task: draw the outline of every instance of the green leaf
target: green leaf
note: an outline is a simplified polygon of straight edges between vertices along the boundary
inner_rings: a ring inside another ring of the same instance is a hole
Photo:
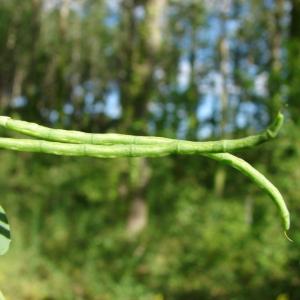
[[[10,228],[6,214],[3,208],[0,205],[0,255],[3,255],[8,251],[10,244],[11,241]],[[0,300],[1,300],[1,293],[0,295]]]

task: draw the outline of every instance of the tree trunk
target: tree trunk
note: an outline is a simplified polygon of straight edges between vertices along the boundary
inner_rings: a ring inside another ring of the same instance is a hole
[[[122,117],[121,128],[131,133],[140,134],[147,134],[147,108],[152,96],[152,92],[155,87],[153,83],[153,77],[158,58],[162,42],[161,32],[162,34],[162,14],[166,5],[166,0],[148,0],[142,5],[137,6],[136,2],[132,0],[123,0],[122,4],[123,8],[123,18],[121,25],[125,32],[121,38],[121,45],[124,54],[121,60],[121,69],[126,71],[120,75],[119,81],[122,109],[123,113]],[[133,237],[140,233],[145,227],[148,221],[148,210],[145,197],[145,193],[150,177],[150,168],[146,159],[142,158],[131,160],[130,177],[135,179],[131,181],[130,189],[128,193],[129,210],[129,214],[127,222],[127,232],[129,236]],[[137,7],[143,10],[143,16],[137,19],[136,13]],[[136,177],[131,174],[138,174]]]
[[[224,1],[223,5],[220,6],[221,10],[220,17],[221,22],[220,25],[221,30],[221,34],[218,47],[219,61],[219,71],[221,78],[221,83],[220,106],[221,115],[220,126],[220,138],[229,137],[229,135],[226,131],[226,127],[228,123],[229,119],[229,104],[228,79],[229,51],[227,31],[226,29],[228,16],[230,7],[230,1]],[[216,171],[215,175],[214,190],[216,195],[221,197],[223,196],[226,179],[227,175],[226,170],[223,166],[219,166]]]

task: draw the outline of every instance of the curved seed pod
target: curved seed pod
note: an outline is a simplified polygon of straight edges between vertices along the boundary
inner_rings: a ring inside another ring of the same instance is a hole
[[[75,144],[52,142],[42,140],[22,139],[4,138],[0,138],[0,148],[17,151],[46,153],[50,154],[72,156],[85,156],[101,158],[133,157],[159,157],[168,155],[172,153],[176,153],[177,149],[176,144],[171,144],[155,145],[157,144],[149,145],[125,145],[121,144],[113,145],[101,145],[79,144]]]
[[[183,154],[194,154],[208,152],[217,153],[234,151],[255,146],[265,142],[276,137],[283,123],[284,116],[280,113],[279,113],[273,123],[262,133],[244,138],[231,140],[197,142],[171,139],[160,137],[153,137],[126,135],[113,133],[99,134],[94,134],[77,131],[72,131],[57,129],[53,129],[29,122],[14,120],[8,117],[0,116],[0,126],[19,132],[23,134],[45,140],[66,143],[70,143],[74,144],[79,143],[83,144],[100,145],[122,144],[133,145],[154,145],[177,144],[178,153]]]
[[[288,209],[282,196],[278,189],[262,174],[248,163],[242,159],[235,156],[231,154],[225,153],[220,153],[218,154],[204,154],[204,156],[211,158],[220,162],[224,164],[229,165],[238,170],[251,179],[272,198],[279,210],[284,228],[285,231],[289,230],[290,226],[290,215]]]
[[[3,208],[0,205],[0,255],[2,255],[6,253],[8,251],[10,244],[11,241],[10,228],[6,214]],[[1,296],[0,298],[1,300]]]

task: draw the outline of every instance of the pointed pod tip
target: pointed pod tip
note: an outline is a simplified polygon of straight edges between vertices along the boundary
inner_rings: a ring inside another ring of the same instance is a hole
[[[284,116],[283,113],[282,113],[279,111],[276,117],[277,124],[278,122],[280,125],[281,126],[284,120]]]
[[[286,230],[285,232],[284,230],[284,234],[286,238],[289,242],[294,242],[288,235]]]
[[[279,111],[275,119],[270,126],[269,126],[267,130],[266,130],[269,137],[270,138],[275,138],[278,134],[283,124],[284,120],[284,115],[280,112]]]
[[[274,119],[273,125],[275,130],[279,130],[281,127],[284,121],[284,116],[282,112],[281,114],[280,110],[276,116],[275,121]]]

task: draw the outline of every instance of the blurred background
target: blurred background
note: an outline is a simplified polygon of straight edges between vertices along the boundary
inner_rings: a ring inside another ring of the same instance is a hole
[[[300,222],[297,216],[300,210],[300,0],[217,0],[203,1],[184,0],[0,0],[0,114],[35,122],[52,127],[97,132],[112,132],[151,135],[194,140],[210,140],[242,137],[263,130],[279,110],[284,112],[286,121],[279,139],[238,154],[266,174],[283,193],[292,214],[291,244],[283,236],[279,214],[271,200],[245,177],[235,171],[202,157],[175,156],[153,159],[110,159],[76,158],[0,151],[0,182],[1,204],[6,210],[12,226],[13,240],[11,252],[0,259],[0,287],[9,299],[34,300],[123,300],[272,299],[281,300],[300,299]],[[1,136],[11,136],[8,132],[1,130]]]

